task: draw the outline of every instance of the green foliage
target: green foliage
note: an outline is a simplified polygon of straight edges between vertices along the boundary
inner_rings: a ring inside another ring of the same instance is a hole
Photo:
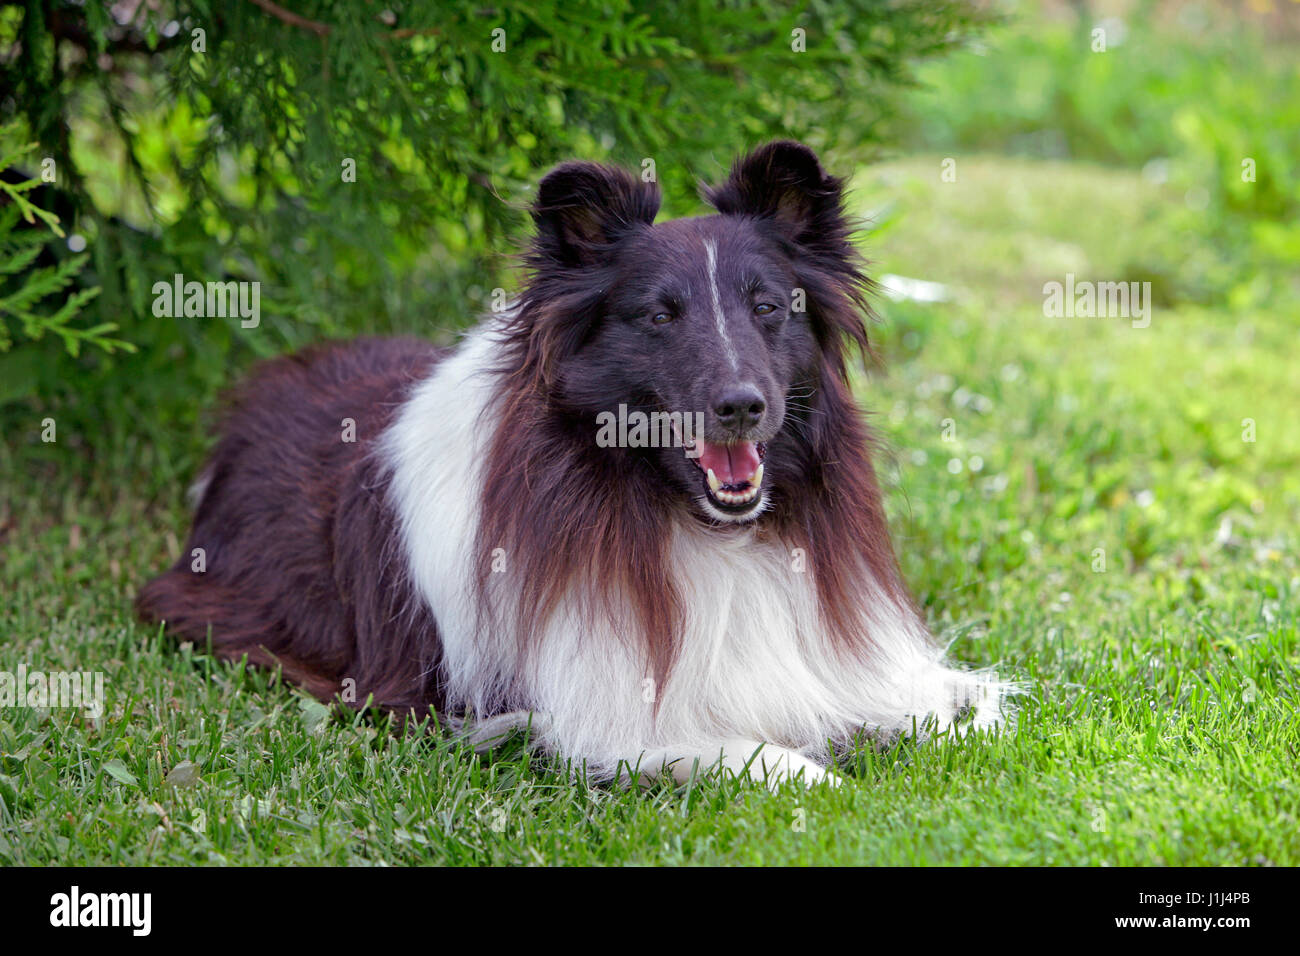
[[[1034,156],[1084,159],[1136,168],[1183,202],[1168,209],[1150,231],[1151,249],[1139,266],[1145,277],[1165,282],[1171,294],[1184,301],[1229,303],[1238,308],[1300,298],[1300,112],[1300,67],[1295,54],[1296,35],[1300,35],[1300,8],[1286,5],[1272,15],[1291,37],[1269,37],[1267,24],[1250,20],[1238,9],[1207,4],[1161,4],[1146,0],[1120,21],[1095,18],[1048,20],[1035,14],[1039,3],[1020,4],[1008,23],[968,50],[921,68],[920,76],[927,92],[909,99],[908,140],[913,146],[936,151],[1005,151]],[[1106,50],[1095,51],[1093,29],[1106,30]]]
[[[118,323],[138,354],[88,357],[41,352],[33,402],[58,409],[73,430],[90,436],[119,430],[122,422],[96,420],[98,408],[125,406],[134,432],[145,417],[173,441],[195,432],[194,408],[205,405],[235,366],[324,336],[409,331],[447,337],[488,307],[492,290],[517,286],[507,255],[527,225],[523,208],[543,169],[563,158],[612,159],[654,173],[664,185],[669,213],[695,211],[694,181],[719,176],[739,150],[776,135],[803,138],[844,164],[880,148],[896,90],[908,84],[912,62],[955,47],[985,18],[969,0],[857,0],[842,4],[756,0],[715,4],[621,0],[524,0],[486,6],[466,0],[415,0],[390,10],[349,0],[303,0],[275,14],[255,3],[199,0],[183,4],[138,5],[133,22],[119,25],[97,3],[57,5],[58,17],[33,17],[12,6],[0,8],[0,88],[17,92],[0,100],[0,119],[15,114],[61,170],[60,184],[91,250],[97,321]],[[199,281],[261,281],[263,321],[253,332],[223,319],[160,319],[151,312],[151,288],[178,273]]]
[[[67,353],[75,358],[85,343],[110,352],[119,348],[134,351],[134,345],[108,337],[118,326],[108,321],[86,328],[70,324],[99,293],[99,288],[81,288],[64,297],[64,293],[76,280],[89,258],[84,254],[68,256],[46,265],[41,261],[43,251],[52,259],[55,245],[49,242],[44,228],[19,228],[20,219],[33,226],[40,220],[58,239],[66,238],[56,215],[36,205],[25,195],[38,185],[36,178],[10,182],[4,176],[22,156],[36,148],[33,143],[0,158],[0,196],[8,201],[0,205],[0,354],[14,350],[16,333],[31,342],[39,342],[46,334],[58,337]],[[0,387],[0,401],[12,396],[23,377],[21,363],[13,360],[14,356],[0,356],[0,368],[6,379]],[[56,308],[50,300],[60,300]]]

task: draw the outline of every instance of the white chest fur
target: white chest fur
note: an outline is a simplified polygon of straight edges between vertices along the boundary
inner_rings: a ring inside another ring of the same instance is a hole
[[[544,745],[601,776],[612,774],[619,762],[707,754],[723,740],[755,740],[807,754],[824,752],[827,739],[843,741],[859,729],[907,729],[930,714],[946,724],[964,703],[978,704],[977,725],[997,721],[1001,687],[987,677],[948,668],[912,611],[887,600],[869,578],[862,579],[862,625],[873,645],[869,660],[852,659],[834,649],[820,619],[810,557],[735,525],[716,531],[684,523],[674,528],[669,548],[670,566],[687,611],[678,657],[666,686],[656,687],[640,647],[617,636],[631,627],[581,618],[579,600],[564,600],[525,660],[512,634],[480,632],[473,586],[481,468],[492,433],[490,364],[497,346],[492,333],[479,330],[415,390],[385,437],[382,452],[392,469],[391,492],[415,589],[433,610],[443,643],[443,677],[450,704],[484,714],[523,709],[537,713],[534,726]],[[508,601],[510,554],[502,553],[500,592]]]

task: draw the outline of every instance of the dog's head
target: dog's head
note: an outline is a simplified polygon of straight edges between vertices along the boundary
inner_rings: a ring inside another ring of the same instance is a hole
[[[818,394],[828,375],[844,377],[845,336],[866,347],[863,297],[867,283],[848,238],[850,230],[842,209],[842,181],[825,173],[814,152],[799,143],[770,142],[736,162],[727,181],[703,192],[718,214],[653,224],[659,205],[658,186],[617,167],[566,162],[544,177],[532,212],[538,231],[528,259],[532,274],[522,307],[536,317],[529,342],[552,400],[590,422],[592,441],[616,434],[620,445],[640,446],[664,483],[710,518],[724,522],[750,522],[768,506],[779,480],[796,481],[818,442]]]

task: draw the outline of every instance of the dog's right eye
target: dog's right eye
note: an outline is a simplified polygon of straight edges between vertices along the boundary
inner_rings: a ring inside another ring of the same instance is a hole
[[[656,325],[664,325],[672,322],[675,318],[673,314],[666,312],[659,312],[652,316],[651,322]]]

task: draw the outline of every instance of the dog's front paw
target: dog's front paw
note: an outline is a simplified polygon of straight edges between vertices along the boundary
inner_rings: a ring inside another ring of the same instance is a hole
[[[808,788],[821,786],[839,787],[844,780],[836,773],[813,760],[796,752],[764,744],[750,767],[751,776],[760,776],[769,789],[774,791],[789,783],[796,783]]]
[[[670,748],[644,754],[640,766],[642,779],[651,778],[660,768],[669,770],[678,783],[686,783],[697,774],[718,774],[744,778],[765,785],[772,791],[792,782],[809,788],[820,786],[839,787],[843,782],[842,778],[816,761],[795,751],[749,739],[732,739],[711,747],[695,748]]]

